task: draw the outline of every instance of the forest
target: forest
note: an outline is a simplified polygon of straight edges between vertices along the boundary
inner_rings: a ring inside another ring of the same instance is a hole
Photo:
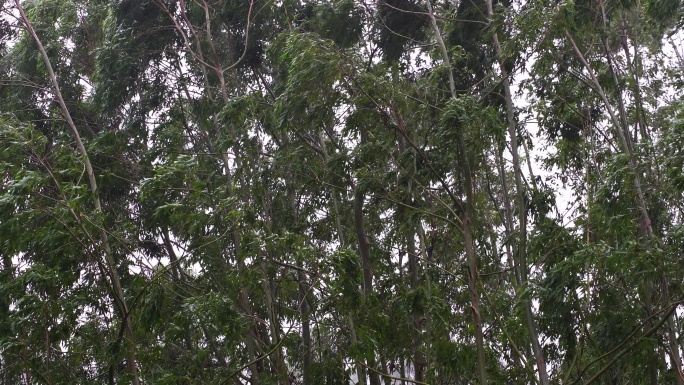
[[[552,385],[684,385],[684,3],[680,0],[1,0],[0,19],[0,384],[321,385]]]

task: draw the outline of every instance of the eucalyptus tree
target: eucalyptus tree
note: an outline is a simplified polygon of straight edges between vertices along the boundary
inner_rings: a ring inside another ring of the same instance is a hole
[[[0,176],[0,379],[3,383],[334,384],[592,383],[681,382],[681,322],[673,316],[682,300],[680,263],[682,203],[681,101],[673,97],[681,88],[681,72],[663,47],[679,34],[681,6],[675,2],[569,1],[551,2],[381,0],[279,1],[56,1],[3,2],[0,73]],[[554,205],[561,189],[553,183],[562,183],[574,193],[576,211],[563,215]],[[537,178],[531,151],[540,152],[542,138],[551,146],[540,154],[551,173],[548,180]],[[514,92],[524,80],[529,107]],[[538,122],[538,133],[522,118],[526,114]]]
[[[18,236],[12,233],[20,230],[13,221],[28,214],[32,221],[38,219],[30,213],[46,216],[49,220],[37,226],[48,231],[37,242],[47,242],[53,250],[60,250],[63,245],[52,244],[54,236],[63,240],[71,234],[81,247],[64,254],[74,260],[69,267],[53,262],[32,245],[36,243],[22,236],[7,249],[10,255],[26,262],[27,270],[14,279],[26,280],[25,292],[9,301],[16,304],[29,300],[35,307],[55,301],[64,294],[99,276],[111,300],[96,305],[104,314],[105,322],[118,321],[119,336],[113,340],[115,351],[125,351],[129,373],[127,377],[133,383],[139,383],[131,314],[116,260],[127,253],[128,232],[125,226],[110,228],[111,222],[104,211],[103,198],[112,197],[112,207],[120,193],[99,188],[100,181],[91,161],[91,155],[82,138],[83,129],[78,127],[75,120],[78,116],[71,112],[79,103],[78,87],[65,80],[79,78],[82,68],[73,67],[63,72],[54,71],[53,63],[65,60],[60,51],[72,49],[62,41],[54,41],[47,49],[37,31],[52,23],[57,23],[62,27],[52,36],[71,30],[82,33],[83,25],[78,23],[76,3],[61,7],[57,4],[48,4],[49,10],[34,8],[29,11],[36,16],[32,22],[20,1],[15,1],[12,8],[18,15],[18,23],[14,27],[24,30],[23,38],[11,49],[15,54],[10,60],[27,65],[25,71],[9,71],[12,81],[26,77],[28,86],[45,71],[46,87],[38,85],[27,93],[16,95],[21,103],[26,103],[29,111],[48,119],[41,132],[11,120],[6,126],[4,136],[18,145],[28,157],[30,169],[9,167],[6,194],[8,201],[25,202],[20,205],[6,207],[15,217],[3,223],[10,239]],[[44,347],[29,354],[25,349],[23,375],[26,380],[36,375],[49,383],[56,381],[63,382],[65,378],[53,379],[51,368],[54,352],[60,353],[59,345],[68,343],[80,325],[76,320],[92,312],[88,302],[75,300],[67,295],[65,299],[68,307],[64,315],[64,304],[43,313]],[[72,164],[78,159],[83,165],[81,176],[65,174],[57,164],[65,161]],[[79,158],[66,152],[56,157],[55,149],[66,150],[62,143],[67,138],[74,142]],[[27,176],[34,181],[23,191],[12,188],[28,170]],[[43,270],[43,284],[33,280],[33,269]],[[80,279],[78,272],[79,265],[93,275],[89,278]],[[52,125],[50,120],[53,115],[60,116],[63,123]],[[58,274],[65,270],[70,272],[66,281],[61,281]],[[117,248],[113,247],[110,239],[120,237],[121,241]],[[86,210],[83,199],[91,199],[93,208]],[[114,367],[105,362],[112,378]],[[87,188],[75,180],[88,180]],[[40,364],[28,366],[28,359]],[[60,333],[50,335],[55,329],[61,329]],[[19,306],[18,313],[28,309]],[[58,259],[61,251],[53,251]],[[65,291],[54,289],[63,285]],[[34,194],[35,190],[45,192]],[[123,338],[125,347],[121,348]]]
[[[674,201],[661,194],[661,186],[668,179],[663,173],[662,158],[655,155],[669,123],[660,126],[654,118],[668,101],[664,89],[678,85],[667,80],[667,61],[663,47],[666,35],[677,31],[682,6],[676,2],[656,2],[642,3],[597,1],[556,4],[549,8],[530,7],[528,28],[532,28],[539,44],[532,46],[539,58],[532,67],[530,89],[535,94],[542,130],[559,151],[548,162],[568,171],[563,178],[575,188],[579,209],[576,229],[582,232],[582,243],[562,241],[559,245],[561,251],[571,245],[575,262],[556,260],[556,266],[545,267],[550,274],[545,279],[545,301],[558,301],[557,311],[550,306],[544,312],[556,319],[571,317],[576,319],[573,327],[579,339],[561,338],[566,347],[564,378],[573,382],[609,379],[617,383],[636,378],[652,383],[682,382],[681,359],[675,322],[672,318],[682,295],[671,288],[680,280],[680,270],[671,256],[666,239],[678,227],[672,219]],[[560,281],[559,271],[571,272],[571,276]],[[567,233],[559,228],[558,239],[567,239]],[[549,237],[548,230],[538,229],[540,237]],[[611,312],[616,306],[625,310]]]

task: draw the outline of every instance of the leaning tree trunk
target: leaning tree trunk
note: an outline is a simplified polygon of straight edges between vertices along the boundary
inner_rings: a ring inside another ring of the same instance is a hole
[[[644,242],[644,248],[649,249],[648,239],[660,242],[659,237],[654,233],[642,185],[642,174],[640,170],[641,165],[638,161],[637,152],[634,148],[629,128],[627,110],[623,100],[622,88],[616,74],[617,69],[611,50],[605,37],[601,37],[602,47],[615,88],[615,93],[618,104],[617,112],[610,102],[607,95],[596,74],[590,65],[585,56],[579,48],[570,32],[566,29],[565,34],[570,46],[588,74],[589,80],[585,82],[599,97],[604,105],[616,136],[621,150],[628,158],[628,167],[633,177],[633,184],[635,195],[636,207],[639,214],[638,220],[640,236]],[[655,326],[652,316],[659,310],[654,308],[653,300],[654,294],[654,282],[650,279],[645,282],[643,295],[648,319],[645,326],[650,327],[649,332],[656,333]],[[658,352],[653,352],[652,361],[648,363],[652,384],[656,384],[658,380],[657,370],[658,364]],[[601,11],[603,28],[607,28],[608,22],[604,1],[599,0],[598,4]],[[678,383],[684,383],[684,378],[681,378],[682,362],[674,362],[679,378],[677,378]],[[661,281],[665,281],[662,272],[659,271]],[[660,295],[666,298],[665,293],[661,291]],[[642,130],[645,134],[647,130],[643,126]],[[642,120],[638,125],[645,124]],[[673,359],[676,361],[676,357],[673,353]]]
[[[99,195],[97,180],[84,143],[67,107],[59,86],[58,80],[44,47],[31,23],[26,15],[20,0],[15,0],[15,4],[19,12],[21,19],[30,35],[37,46],[44,64],[47,69],[50,82],[64,118],[71,131],[78,150],[82,157],[88,179],[94,207],[97,212],[102,212],[102,207]],[[130,312],[116,267],[116,265],[106,229],[102,228],[100,234],[100,239],[107,269],[106,274],[109,278],[113,293],[113,299],[120,315],[127,346],[127,356],[128,366],[132,379],[132,383],[136,385],[140,383],[137,367],[137,362],[135,354],[135,343],[133,335]]]

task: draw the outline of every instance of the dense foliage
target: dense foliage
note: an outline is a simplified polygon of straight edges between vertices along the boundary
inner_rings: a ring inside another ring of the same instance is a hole
[[[680,0],[310,0],[3,0],[0,25],[0,384],[439,384],[683,384],[684,236],[684,6]]]

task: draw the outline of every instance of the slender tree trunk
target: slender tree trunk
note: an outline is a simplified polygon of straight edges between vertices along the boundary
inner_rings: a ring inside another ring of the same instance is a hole
[[[427,363],[423,349],[423,341],[422,334],[426,324],[427,315],[423,314],[415,309],[412,309],[412,325],[411,329],[412,347],[412,359],[414,367],[414,379],[420,382],[424,381]],[[418,261],[418,251],[416,247],[414,226],[409,226],[406,235],[406,244],[408,264],[409,282],[410,289],[413,291],[418,290],[421,284],[420,279],[420,271]],[[405,207],[400,209],[403,214],[413,203],[411,198],[413,193],[413,188],[411,178],[415,171],[415,163],[410,165],[411,169],[402,171],[404,181],[403,185],[407,192],[403,198]],[[397,145],[400,154],[404,154],[413,150],[406,147],[406,137],[399,135]],[[408,220],[406,215],[402,215],[402,220]],[[426,261],[425,271],[427,272],[429,268]],[[409,131],[404,127],[400,128],[405,132]],[[416,227],[421,228],[420,223]],[[398,264],[401,266],[401,259]]]
[[[348,244],[342,222],[338,195],[338,191],[332,190],[331,193],[331,204],[339,242],[341,248],[345,248]],[[355,347],[358,343],[356,331],[356,326],[354,320],[354,314],[350,311],[347,315],[347,322],[349,330],[350,340],[350,344]],[[366,371],[361,363],[356,363],[355,366],[358,383],[361,384],[366,385]],[[324,162],[328,163],[329,156],[326,145],[321,132],[318,133],[318,138]]]
[[[424,262],[424,266],[422,270],[423,274],[423,279],[427,295],[426,299],[427,303],[432,303],[431,295],[432,291],[432,281],[429,273],[430,265],[432,262],[433,244],[428,245],[424,229],[422,223],[418,223],[416,227],[419,241],[420,254]],[[423,360],[424,364],[423,373],[423,379],[426,380],[426,373],[431,367],[432,356],[431,355],[431,343],[432,339],[431,328],[431,316],[429,311],[423,315],[422,328],[425,332],[425,338],[420,339],[425,347],[425,353],[421,352],[418,358]]]
[[[682,360],[680,352],[679,345],[677,342],[677,333],[674,319],[670,319],[668,322],[668,341],[670,353],[670,357],[672,361],[671,365],[674,373],[677,385],[684,385],[684,375],[682,372]]]
[[[681,321],[677,315],[677,312],[675,311],[670,321],[668,341],[671,347],[672,352],[674,357],[673,362],[678,365],[672,369],[676,371],[675,375],[676,375],[678,385],[684,382],[684,367],[682,366],[681,345],[677,337],[678,331],[681,336],[682,330],[681,325]]]
[[[381,360],[381,368],[383,373],[388,373],[386,374],[392,375],[393,374],[389,372],[388,365],[387,365],[385,360],[381,357],[380,362]],[[383,378],[384,385],[392,385],[392,380],[390,377],[386,376]]]
[[[566,31],[566,35],[577,56],[587,71],[591,79],[590,86],[598,94],[605,106],[617,137],[624,153],[629,156],[629,167],[634,177],[634,186],[636,194],[637,207],[641,216],[641,224],[649,237],[653,236],[652,226],[645,202],[643,191],[641,184],[641,177],[638,170],[638,166],[635,159],[629,134],[628,127],[626,127],[626,113],[623,109],[621,113],[621,119],[618,119],[597,77],[584,56],[577,46],[571,35]],[[608,62],[614,75],[612,62]]]
[[[260,264],[263,275],[262,285],[265,295],[267,311],[270,323],[270,332],[273,337],[273,343],[279,345],[281,340],[280,329],[281,331],[280,319],[276,311],[275,302],[275,286],[273,280],[268,272],[266,261],[262,260]],[[304,366],[303,368],[305,384],[308,377],[310,357],[310,334],[308,308],[308,303],[301,304],[302,299],[300,298],[301,311],[303,319],[302,336],[306,350],[303,351],[304,359]],[[277,347],[275,351],[275,361],[273,362],[272,369],[276,377],[283,383],[288,382],[288,373],[282,348]],[[266,190],[263,204],[264,208],[264,221],[269,235],[273,235],[273,214],[271,210],[272,205],[270,192]],[[292,180],[290,176],[291,172],[287,168],[288,181],[286,182],[287,200],[291,213],[295,216],[297,212],[296,205],[295,192],[290,182]],[[306,274],[301,270],[297,270],[299,291],[302,293],[302,288],[306,286]],[[278,257],[277,250],[272,247],[267,247],[267,253],[273,261]],[[288,141],[287,135],[282,140],[285,145]]]
[[[474,331],[476,347],[478,377],[480,385],[488,384],[484,341],[479,304],[478,288],[479,282],[479,274],[477,268],[477,254],[475,248],[473,231],[474,209],[474,203],[472,173],[469,163],[469,154],[466,149],[465,140],[462,127],[458,127],[458,156],[464,179],[466,198],[465,210],[461,215],[461,221],[463,225],[463,231],[466,257],[468,266],[468,284],[471,297],[471,304],[472,322]],[[448,69],[449,87],[452,98],[457,98],[457,93],[450,58],[435,17],[431,1],[426,1],[429,16],[434,33],[445,64]]]
[[[518,133],[508,71],[506,68],[498,36],[495,32],[492,37],[496,53],[498,57],[504,92],[509,135],[511,142],[511,149],[519,218],[519,235],[516,249],[517,253],[516,259],[520,280],[519,284],[526,285],[528,280],[527,255],[527,207],[524,187],[522,179],[522,170],[518,150]],[[529,297],[522,300],[525,313],[526,325],[529,335],[537,366],[539,378],[541,385],[549,385],[546,363],[539,339]],[[491,20],[494,16],[492,0],[486,0],[488,15]]]
[[[675,326],[676,310],[667,322],[667,338],[670,361],[677,385],[684,385],[684,374],[682,368],[682,360],[679,348],[679,344],[677,342],[677,330]],[[664,298],[670,298],[670,295],[668,287],[668,283],[663,274],[661,274],[661,284],[663,285],[662,292]]]
[[[102,212],[102,207],[96,177],[86,149],[61,93],[57,77],[42,43],[25,13],[20,0],[15,0],[15,4],[19,12],[22,21],[37,46],[44,64],[47,69],[54,94],[59,104],[63,117],[71,130],[79,152],[82,156],[88,179],[94,205],[96,212]],[[135,347],[130,314],[118,273],[116,269],[116,265],[106,229],[101,229],[100,238],[110,281],[113,291],[113,298],[121,317],[126,341],[127,359],[132,383],[136,385],[140,383],[135,355]]]
[[[370,244],[365,230],[364,221],[363,208],[365,196],[357,185],[354,200],[354,218],[357,236],[359,252],[361,257],[361,261],[363,274],[363,290],[364,296],[367,301],[373,292],[373,275],[370,252]],[[371,385],[380,385],[380,378],[377,372],[369,369],[368,374]],[[369,353],[368,366],[373,369],[377,370],[374,353]]]
[[[301,334],[302,344],[301,348],[302,364],[302,385],[313,385],[310,370],[312,359],[312,343],[310,321],[310,309],[308,291],[309,291],[307,275],[301,270],[297,270],[299,309],[301,320]],[[288,203],[290,207],[289,211],[296,216],[297,210],[295,191],[291,183],[292,177],[291,171],[288,166],[287,171],[288,178],[286,185],[288,199]],[[288,143],[289,139],[286,135],[282,140],[284,144]],[[297,221],[299,218],[295,218]]]
[[[638,130],[641,137],[641,141],[646,144],[651,144],[651,139],[648,128],[644,111],[641,89],[639,82],[638,57],[639,52],[637,42],[633,43],[634,53],[634,61],[631,57],[627,40],[630,35],[625,20],[621,20],[621,24],[623,31],[622,47],[625,55],[626,63],[630,71],[633,78],[632,92],[634,96],[635,108]],[[674,320],[670,319],[667,324],[668,329],[667,336],[670,352],[670,356],[671,362],[677,383],[677,385],[684,385],[684,376],[682,372],[682,361],[678,345],[676,341],[676,330],[674,324]],[[661,272],[660,277],[662,281],[664,297],[669,298],[666,279]],[[653,173],[652,162],[647,162],[648,173]],[[647,153],[648,160],[654,157]],[[647,145],[646,150],[651,151]]]
[[[308,289],[306,284],[307,280],[306,274],[300,270],[297,272],[299,283],[299,301],[301,310],[302,326],[301,334],[302,338],[302,372],[303,378],[302,385],[313,385],[311,377],[310,369],[312,358],[312,347],[310,325],[309,319],[310,315],[310,311],[307,293]]]
[[[400,359],[400,375],[402,379],[401,381],[401,385],[406,385],[406,381],[404,380],[406,377],[406,369],[405,360],[402,356]]]
[[[264,292],[266,307],[269,323],[269,331],[272,337],[272,344],[279,345],[281,337],[280,332],[280,324],[278,314],[276,313],[273,284],[271,277],[269,275],[269,270],[265,260],[260,260],[260,266],[263,275],[262,282],[262,289]],[[277,347],[274,353],[274,358],[272,362],[271,368],[273,375],[281,381],[286,381],[288,376],[286,366],[284,361],[282,349]]]
[[[623,99],[621,86],[616,74],[617,68],[606,39],[602,38],[604,52],[615,87],[615,96],[618,102],[618,115],[613,109],[603,88],[599,82],[596,75],[568,31],[566,29],[566,36],[578,58],[588,73],[590,78],[589,85],[600,97],[608,113],[623,152],[628,156],[628,166],[632,174],[637,206],[639,214],[638,224],[640,236],[644,239],[650,238],[659,242],[659,238],[654,234],[651,221],[642,187],[642,176],[630,135],[626,109]],[[647,315],[648,318],[658,310],[653,307],[653,282],[648,278],[643,287],[644,291],[642,294]],[[654,385],[658,384],[658,353],[654,352],[649,366],[650,382]],[[604,1],[600,0],[598,2],[602,14],[603,28],[607,28],[608,24]],[[646,135],[645,124],[640,115],[638,125],[643,125],[642,133]],[[653,328],[653,320],[647,322],[647,326]],[[644,246],[647,250],[651,247],[644,242]],[[681,363],[678,371],[681,373]],[[634,84],[637,89],[639,84]]]
[[[358,345],[358,340],[356,332],[356,327],[354,321],[354,315],[350,312],[348,315],[348,321],[350,336],[350,342],[352,346]],[[365,368],[360,363],[356,365],[357,377],[357,383],[361,385],[365,385],[367,384]]]
[[[514,234],[513,208],[509,194],[508,178],[506,176],[505,162],[503,156],[504,149],[502,148],[497,153],[498,172],[502,188],[502,192],[504,208],[503,216],[502,220],[507,236]],[[517,270],[514,256],[518,251],[512,247],[510,242],[505,242],[505,249],[508,260],[511,264],[513,277],[516,288],[521,286],[522,279],[520,275],[520,269]]]
[[[213,37],[211,32],[210,13],[207,4],[204,3],[207,42],[213,55],[214,64],[209,66],[206,62],[199,61],[202,67],[208,66],[212,70],[213,70],[219,79],[221,96],[224,106],[230,104],[230,98],[228,92],[228,86],[225,75],[225,71],[222,66],[216,49],[213,43]],[[257,341],[259,332],[257,327],[253,327],[246,335],[246,342],[248,353],[252,360],[256,362],[257,354]],[[236,225],[232,233],[234,248],[234,254],[239,271],[245,271],[245,267],[240,254],[242,249],[241,244],[241,235]],[[237,195],[234,189],[232,177],[230,169],[230,160],[226,151],[222,155],[224,174],[226,178],[226,185],[229,198]],[[241,306],[244,312],[250,317],[253,313],[250,302],[250,294],[247,287],[241,287],[239,297]],[[258,385],[262,382],[259,377],[260,369],[263,365],[257,362],[250,366],[252,385]],[[253,2],[249,6],[248,18],[246,26],[246,38],[248,37],[250,18]],[[198,52],[201,54],[201,45],[196,33],[193,33],[197,41]],[[192,25],[186,15],[183,5],[183,15],[191,29]],[[229,135],[234,138],[236,134],[232,128],[229,131]],[[216,132],[218,136],[221,134],[215,121]],[[205,78],[208,85],[209,83],[208,78]],[[236,161],[240,160],[236,154]],[[211,87],[206,90],[210,93]],[[180,2],[184,5],[184,0]],[[235,154],[239,153],[236,149]]]
[[[426,366],[425,357],[422,351],[422,345],[423,343],[421,334],[423,329],[424,316],[414,309],[412,309],[412,319],[413,323],[412,328],[412,350],[415,375],[414,380],[424,382],[424,374]],[[417,252],[414,238],[415,234],[409,230],[407,237],[407,247],[409,276],[410,286],[411,290],[417,290],[419,286],[419,275],[417,259]]]
[[[13,353],[5,351],[0,359],[0,384],[5,385],[13,385],[17,382],[12,379],[13,378],[10,365],[15,366],[20,363],[19,357]],[[9,322],[10,312],[10,305],[11,301],[9,292],[4,291],[0,293],[0,335],[10,335],[11,331],[11,326]],[[0,261],[2,261],[2,265],[0,268],[0,282],[11,282],[15,277],[12,261],[11,257],[4,252],[0,243]]]
[[[199,36],[187,15],[184,0],[180,0],[179,4],[180,16],[190,30],[191,37],[187,34],[174,14],[161,2],[155,2],[170,18],[176,30],[183,40],[184,44],[190,55],[199,65],[201,69],[208,98],[214,100],[208,69],[212,71],[219,77],[220,91],[224,105],[228,104],[230,100],[228,93],[225,71],[222,67],[218,54],[213,43],[213,39],[211,34],[210,13],[206,3],[203,4],[207,23],[206,30],[208,43],[213,54],[214,64],[209,64],[203,52]],[[239,271],[244,271],[245,267],[240,255],[241,247],[241,236],[238,228],[234,227],[232,234],[234,256]],[[230,168],[230,160],[226,151],[222,154],[223,172],[226,179],[226,189],[228,197],[235,196]],[[245,336],[247,350],[251,361],[256,361],[257,355],[256,337],[258,333],[257,328],[252,328]],[[249,300],[249,292],[245,286],[239,289],[238,302],[243,312],[249,316],[253,315]],[[258,376],[260,366],[255,362],[250,367],[252,385],[256,385],[260,383]],[[249,26],[253,2],[250,2],[247,24]],[[222,135],[213,117],[217,135]],[[196,49],[193,48],[190,42],[190,37],[194,39]],[[230,135],[235,136],[231,129]],[[208,137],[206,144],[210,145]],[[247,30],[245,38],[249,36]]]
[[[206,2],[201,5],[205,12],[205,29],[207,41],[214,64],[210,64],[206,61],[202,51],[202,45],[199,39],[199,35],[195,30],[187,15],[185,7],[185,0],[180,1],[181,16],[190,29],[198,49],[193,50],[185,33],[178,23],[173,15],[169,12],[169,16],[174,22],[176,28],[183,38],[187,49],[198,62],[203,72],[207,92],[213,101],[207,68],[213,71],[219,79],[221,97],[225,106],[230,102],[225,72],[238,63],[233,63],[229,68],[224,69],[214,44],[211,29],[210,11]],[[234,255],[239,271],[244,271],[245,267],[241,255],[241,236],[238,228],[234,227],[232,234],[234,249]],[[252,361],[256,361],[257,355],[257,337],[259,333],[258,328],[254,327],[246,335],[246,343],[249,356]],[[230,168],[230,160],[226,151],[222,155],[224,175],[226,179],[228,197],[235,197],[235,193]],[[249,290],[245,287],[241,287],[239,295],[239,303],[244,312],[249,316],[253,314],[249,298],[250,298]],[[262,365],[256,362],[250,366],[252,385],[260,385],[259,373]],[[247,18],[245,34],[245,39],[248,40],[253,2],[250,2]],[[214,121],[217,135],[221,135],[217,125]],[[235,137],[235,132],[231,129],[229,135]],[[245,42],[245,50],[247,45]]]

